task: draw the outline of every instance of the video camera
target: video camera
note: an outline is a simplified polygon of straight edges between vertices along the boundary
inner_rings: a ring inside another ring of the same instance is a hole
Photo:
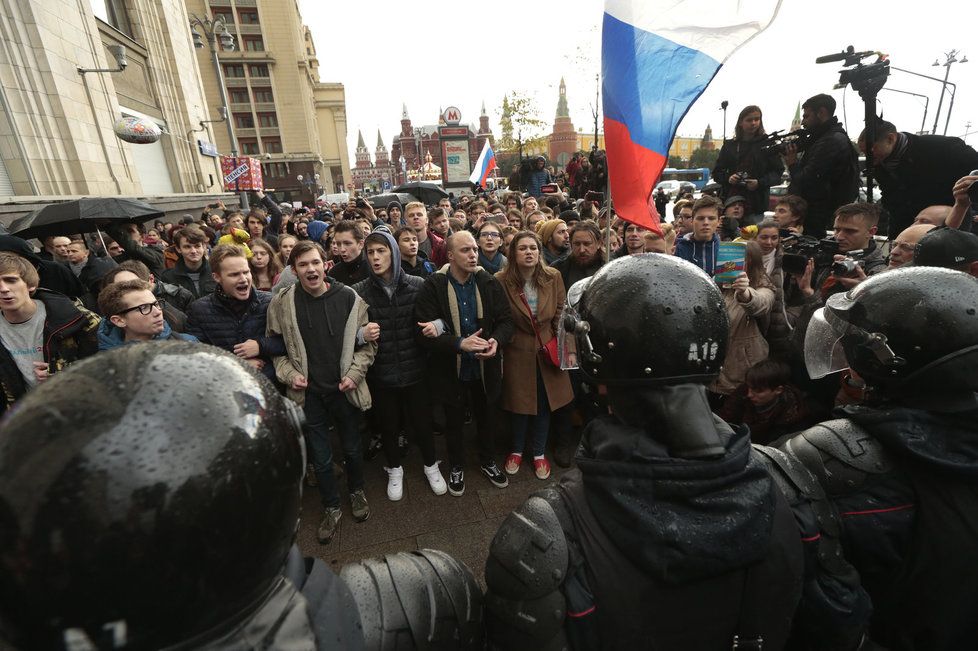
[[[819,239],[811,236],[801,235],[794,233],[782,231],[782,242],[784,250],[782,261],[782,267],[784,271],[795,276],[803,276],[809,259],[815,260],[815,266],[822,266],[833,263],[835,255],[839,253],[839,245],[837,241],[830,237]]]
[[[839,89],[849,85],[865,99],[869,96],[875,97],[876,93],[882,89],[890,72],[890,63],[884,54],[876,51],[869,51],[855,52],[853,46],[849,45],[842,53],[827,55],[816,58],[816,64],[837,62],[842,61],[845,68],[840,71],[840,78],[835,88]],[[868,64],[863,64],[861,60],[874,55],[878,57],[875,62]]]
[[[775,131],[767,135],[762,140],[761,151],[768,151],[773,149],[783,154],[787,145],[793,144],[799,152],[803,151],[810,143],[812,139],[812,133],[803,129],[799,129],[786,133],[779,131]]]

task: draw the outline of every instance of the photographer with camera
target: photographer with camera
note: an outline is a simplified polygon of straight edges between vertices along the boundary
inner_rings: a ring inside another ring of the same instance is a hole
[[[713,180],[721,185],[721,197],[726,200],[733,196],[742,196],[746,199],[745,215],[740,226],[755,224],[768,208],[769,189],[780,182],[783,166],[776,151],[761,147],[766,142],[761,109],[754,105],[749,105],[740,112],[735,128],[735,138],[725,141],[719,153],[712,175]]]
[[[825,93],[808,98],[802,106],[802,127],[812,134],[802,157],[795,143],[785,145],[783,156],[791,177],[788,193],[800,196],[808,202],[808,214],[806,218],[806,229],[818,238],[823,237],[837,208],[856,199],[859,185],[859,177],[857,155],[845,130],[834,115],[836,104],[835,99]]]
[[[934,135],[917,135],[906,132],[898,132],[893,124],[884,120],[877,120],[874,142],[871,149],[874,174],[882,193],[882,206],[890,213],[889,232],[891,238],[912,224],[919,211],[933,205],[952,205],[952,188],[957,180],[978,167],[978,153],[959,138]],[[860,151],[866,152],[865,135],[864,131],[859,138]],[[964,222],[964,230],[970,230],[970,219]]]

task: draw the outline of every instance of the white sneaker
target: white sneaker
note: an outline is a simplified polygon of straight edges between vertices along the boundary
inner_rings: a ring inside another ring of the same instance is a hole
[[[424,466],[424,472],[426,477],[433,492],[437,495],[442,495],[446,493],[448,488],[439,468],[437,460],[432,466]]]
[[[403,493],[403,467],[400,466],[396,468],[385,468],[388,474],[387,496],[392,501],[398,501],[402,499]]]

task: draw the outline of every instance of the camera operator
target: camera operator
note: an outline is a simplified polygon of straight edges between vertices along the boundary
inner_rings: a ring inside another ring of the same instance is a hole
[[[745,215],[741,222],[742,226],[756,224],[768,207],[769,189],[780,182],[783,166],[775,150],[763,148],[765,132],[759,106],[749,105],[740,112],[735,129],[735,138],[725,141],[719,153],[712,175],[713,179],[721,185],[721,197],[726,200],[733,196],[742,196],[746,199]]]
[[[794,143],[785,146],[784,159],[791,177],[788,193],[800,196],[808,202],[808,213],[805,226],[812,235],[822,238],[836,209],[856,199],[859,185],[857,155],[846,132],[835,116],[836,100],[827,94],[820,94],[807,99],[803,105],[802,127],[813,135],[801,158]]]
[[[978,167],[978,153],[958,138],[935,135],[916,135],[906,132],[898,132],[893,124],[884,120],[878,120],[875,133],[875,143],[871,146],[874,174],[882,193],[882,206],[890,214],[889,233],[891,238],[912,224],[919,211],[932,205],[951,205],[954,201],[952,197],[952,188],[957,180]],[[860,150],[866,152],[864,131],[859,138]],[[963,228],[970,231],[970,220],[964,220]]]
[[[790,299],[791,304],[797,304],[799,295],[804,304],[800,323],[806,324],[811,312],[820,307],[830,295],[849,290],[870,276],[887,269],[887,259],[873,238],[876,233],[880,210],[875,204],[861,203],[850,203],[839,207],[834,213],[834,238],[838,251],[833,257],[810,258],[803,275],[793,276],[799,293]]]

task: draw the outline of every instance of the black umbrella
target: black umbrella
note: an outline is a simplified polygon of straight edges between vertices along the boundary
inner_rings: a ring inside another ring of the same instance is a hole
[[[164,216],[165,213],[144,202],[126,198],[114,198],[92,197],[65,202],[50,204],[13,221],[9,228],[10,233],[22,238],[40,238],[48,236],[92,232],[109,225],[133,222],[137,223]]]
[[[419,200],[429,205],[437,203],[440,199],[449,197],[448,193],[440,186],[430,182],[416,181],[403,184],[394,189],[394,192],[407,192],[419,198]]]

